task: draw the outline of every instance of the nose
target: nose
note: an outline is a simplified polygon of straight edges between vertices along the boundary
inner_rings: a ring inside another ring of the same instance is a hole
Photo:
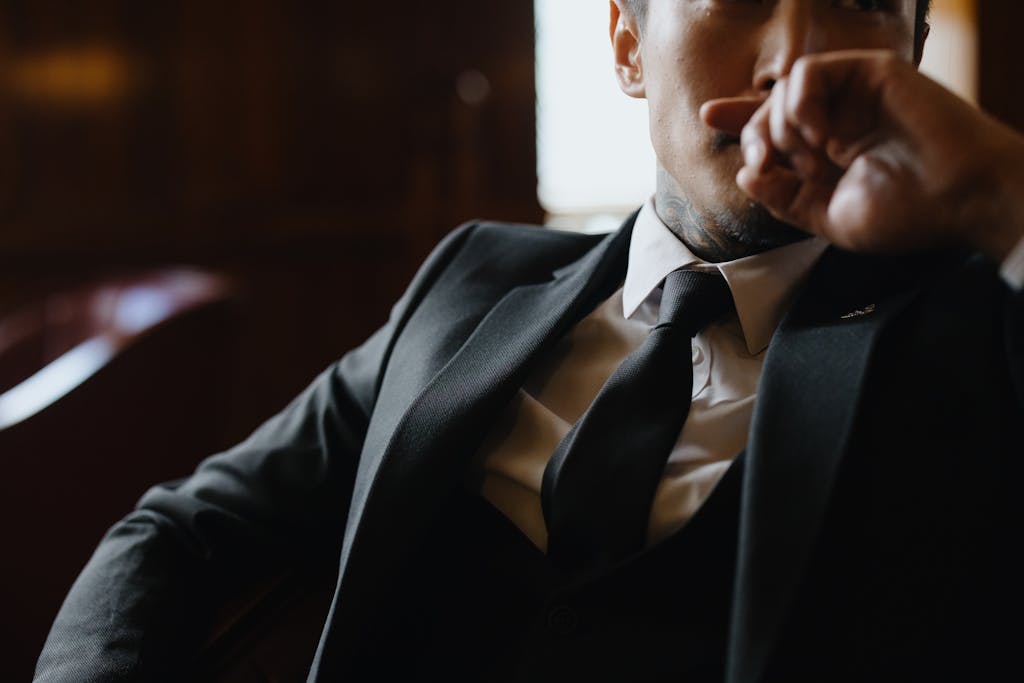
[[[770,91],[778,80],[788,75],[794,64],[801,56],[821,51],[824,33],[824,28],[814,2],[809,0],[781,0],[776,3],[771,15],[762,28],[759,52],[754,73],[754,88],[763,91]]]

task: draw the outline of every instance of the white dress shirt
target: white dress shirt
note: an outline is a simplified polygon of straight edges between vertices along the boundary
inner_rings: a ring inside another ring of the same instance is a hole
[[[1001,265],[1000,274],[1010,287],[1016,291],[1024,290],[1024,238],[1022,238],[1011,251]]]
[[[547,535],[541,509],[540,494],[544,469],[557,444],[589,406],[605,381],[628,354],[640,346],[657,320],[663,280],[667,274],[682,267],[719,270],[730,285],[737,313],[705,328],[692,342],[694,378],[690,413],[669,459],[652,507],[648,530],[648,544],[665,538],[687,522],[712,491],[734,458],[744,449],[766,348],[798,285],[827,246],[822,239],[809,239],[750,257],[713,265],[700,260],[661,222],[650,200],[641,210],[633,229],[625,285],[575,326],[538,363],[485,440],[470,471],[470,485],[509,518],[539,549],[546,550]]]

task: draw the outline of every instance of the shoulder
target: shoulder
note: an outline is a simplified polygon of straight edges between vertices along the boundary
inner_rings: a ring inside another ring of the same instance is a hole
[[[450,235],[463,237],[466,242],[465,246],[481,253],[508,254],[510,248],[520,251],[538,252],[544,254],[561,254],[578,255],[601,242],[607,236],[602,234],[590,234],[568,231],[536,225],[489,221],[472,221],[463,224],[454,230]]]
[[[515,273],[528,280],[533,272],[542,277],[578,259],[605,239],[608,235],[573,232],[535,225],[489,221],[470,221],[459,226],[446,236],[427,260],[443,262],[446,270],[467,271],[479,275],[496,276],[502,273]]]

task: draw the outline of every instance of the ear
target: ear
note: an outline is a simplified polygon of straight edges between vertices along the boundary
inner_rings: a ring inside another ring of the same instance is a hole
[[[623,92],[631,97],[642,98],[646,96],[643,78],[643,72],[640,48],[641,42],[640,31],[633,13],[626,5],[626,0],[610,0],[610,34],[614,57],[616,77]]]
[[[914,55],[914,65],[919,68],[923,57],[924,48],[931,29],[930,24],[926,23],[925,22],[920,40],[915,44]]]

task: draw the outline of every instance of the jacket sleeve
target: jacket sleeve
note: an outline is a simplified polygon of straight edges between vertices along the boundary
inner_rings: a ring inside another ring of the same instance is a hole
[[[366,342],[326,370],[294,401],[235,448],[206,459],[189,478],[152,487],[141,499],[135,510],[109,530],[72,587],[55,620],[37,664],[35,680],[48,682],[133,681],[174,679],[175,662],[184,662],[199,644],[214,599],[228,578],[254,574],[284,558],[301,558],[339,546],[344,527],[362,443],[393,344],[408,318],[472,229],[469,224],[451,233],[431,254],[392,311],[389,321]]]
[[[1017,291],[1012,291],[1007,299],[1006,310],[1006,345],[1012,378],[1020,406],[1024,411],[1024,289]]]

